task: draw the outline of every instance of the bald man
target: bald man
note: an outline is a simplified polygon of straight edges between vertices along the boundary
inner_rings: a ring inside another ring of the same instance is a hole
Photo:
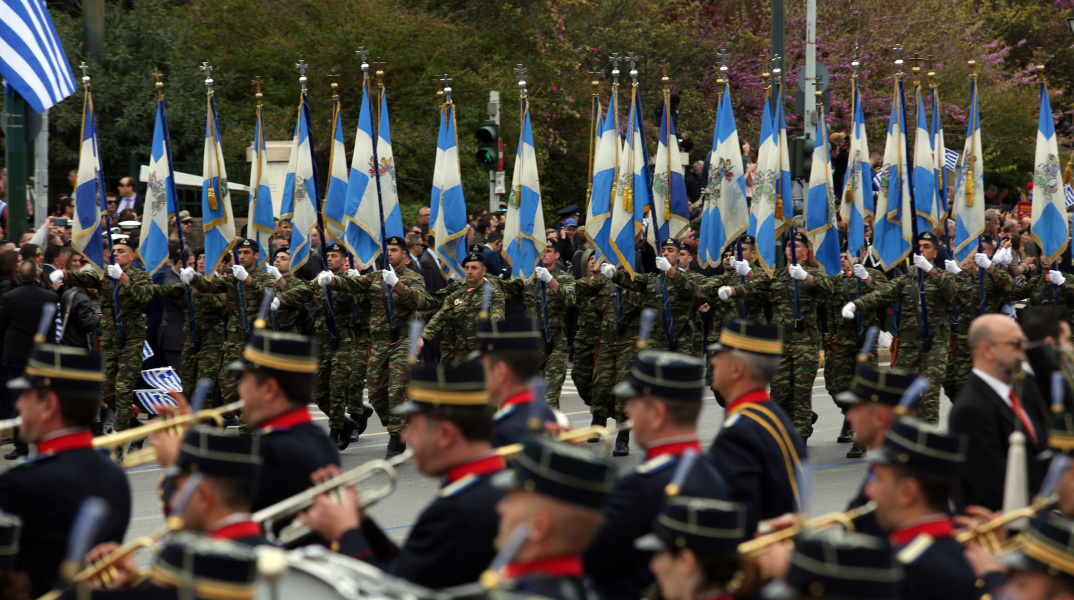
[[[988,314],[976,318],[970,325],[968,343],[972,353],[973,367],[969,378],[960,391],[949,417],[949,429],[968,438],[967,458],[953,495],[956,512],[963,512],[967,506],[976,505],[999,511],[1002,507],[1010,434],[1016,430],[1026,435],[1028,497],[1033,497],[1039,488],[1048,465],[1035,458],[1047,449],[1047,429],[1032,377],[1024,373],[1022,360],[1026,339],[1018,323],[1001,314]]]

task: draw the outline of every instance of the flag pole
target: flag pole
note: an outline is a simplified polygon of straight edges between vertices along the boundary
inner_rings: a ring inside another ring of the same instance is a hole
[[[528,102],[527,83],[524,78],[527,70],[522,64],[518,64],[513,70],[518,78],[518,85],[520,96],[520,123],[519,146],[516,161],[517,184],[508,202],[514,202],[517,217],[521,202],[522,191],[523,171],[525,164],[524,155],[525,151],[524,144],[524,137],[526,118],[528,111]],[[542,280],[538,280],[539,287],[535,290],[538,295],[537,299],[541,306],[541,311],[539,315],[542,325],[545,343],[551,342],[551,335],[549,321],[547,299],[547,284]],[[589,191],[591,194],[591,182]],[[587,192],[587,204],[589,195]]]
[[[920,307],[921,328],[925,339],[926,348],[931,347],[931,333],[929,327],[927,313],[927,302],[925,296],[924,272],[917,268],[918,291]],[[906,110],[902,71],[903,61],[901,57],[902,48],[900,44],[896,48],[897,58],[895,62],[897,70],[897,91],[900,108],[898,118],[900,122],[900,133],[907,129],[905,120]],[[918,250],[914,254],[920,254],[920,248],[915,246],[918,242],[918,230],[916,205],[913,185],[909,185],[910,215],[911,232],[912,238],[911,251]],[[907,158],[906,183],[909,184],[909,171],[908,162],[910,154],[909,136],[905,135],[905,149],[901,145],[898,152],[905,150]],[[915,74],[919,70],[915,67]]]
[[[373,156],[373,177],[375,182],[379,213],[380,229],[380,243],[385,269],[390,268],[387,254],[386,233],[380,175],[380,165],[377,153],[377,147],[379,140],[379,118],[373,123],[372,98],[369,86],[369,65],[367,61],[368,51],[363,47],[359,47],[355,54],[360,58],[363,75],[363,86],[366,97],[370,99],[371,121],[371,144]],[[397,327],[395,315],[393,290],[389,287],[386,292],[386,305],[390,326],[393,330]],[[385,92],[382,80],[378,84],[378,89],[381,95]],[[383,71],[377,70],[378,77],[382,77]],[[376,132],[372,131],[375,124]]]
[[[667,72],[668,63],[664,61],[661,65],[663,71],[661,79],[664,105],[663,109],[664,129],[664,138],[662,142],[665,148],[666,162],[664,166],[667,177],[667,187],[664,198],[664,222],[669,225],[668,232],[670,238],[670,210],[672,169],[671,171],[672,159],[670,149],[671,130],[673,125],[671,117],[669,78]],[[671,309],[666,273],[660,272],[658,276],[659,282],[657,289],[657,300],[660,305],[668,340],[669,350],[676,351],[677,345],[673,316]],[[662,249],[660,232],[657,226],[656,213],[657,209],[655,202],[651,202],[650,210],[651,224],[655,246],[654,250],[658,255]],[[650,198],[655,201],[655,194],[651,194]],[[672,264],[672,270],[677,267]],[[632,75],[637,73],[633,70]]]
[[[330,147],[329,173],[326,186],[326,193],[324,196],[324,200],[321,204],[321,214],[323,215],[327,206],[328,194],[327,186],[331,186],[332,174],[332,165],[334,164],[335,148],[334,138],[337,124],[340,113],[339,103],[338,84],[336,80],[339,76],[334,70],[331,74],[326,77],[333,78],[330,86],[332,93],[332,114],[331,129],[333,137],[333,142]],[[353,309],[352,320],[356,324],[361,323],[361,315],[357,303]],[[355,266],[353,253],[349,253],[348,260],[349,268],[353,270]],[[324,234],[327,235],[327,229],[325,229]],[[343,241],[341,238],[340,242],[342,245]],[[345,231],[342,237],[345,238]]]
[[[1039,84],[1042,97],[1047,97],[1047,81],[1044,74],[1043,58],[1038,48],[1036,55],[1035,66],[1039,80]],[[1060,307],[1058,295],[1058,285],[1052,282],[1053,298],[1053,302],[1056,309]],[[1058,261],[1054,260],[1052,266],[1052,270],[1058,270]]]
[[[612,91],[611,98],[609,104],[609,111],[613,110],[612,105],[615,104],[615,143],[618,148],[619,144],[619,131],[617,97],[619,84],[618,79],[620,74],[619,67],[620,58],[618,53],[614,53],[609,58],[612,64],[612,69],[611,73],[613,78]],[[622,324],[623,320],[622,304],[623,300],[621,287],[613,283],[613,301],[617,319],[617,323]],[[618,182],[619,174],[619,160],[615,160],[616,164],[613,181]],[[617,183],[612,186],[612,197],[614,203],[615,189]]]
[[[856,118],[860,93],[858,84],[859,72],[861,64],[856,55],[851,64],[852,72],[852,104],[851,108],[852,132],[851,138],[852,143],[856,136],[857,125]],[[850,174],[844,180],[845,194],[844,202],[853,202],[852,185],[848,185],[850,178],[854,176],[853,169],[849,166]],[[860,311],[856,311],[856,321],[857,337],[862,338],[864,330],[863,321]],[[856,276],[856,296],[859,300],[862,295],[862,280]],[[858,264],[863,264],[862,253],[865,247],[863,236],[863,243],[858,255],[854,257]],[[863,188],[862,194],[866,193]],[[850,160],[854,160],[853,155]]]

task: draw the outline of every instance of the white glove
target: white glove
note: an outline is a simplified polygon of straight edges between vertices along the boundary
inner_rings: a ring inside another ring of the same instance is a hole
[[[275,281],[279,281],[282,277],[280,270],[276,267],[271,265],[266,267],[266,272],[272,276]]]
[[[248,273],[245,268],[241,265],[236,264],[232,266],[232,274],[238,281],[243,282],[248,278]]]
[[[658,256],[655,260],[655,265],[661,272],[666,273],[673,269],[672,265],[666,258],[662,256]]]
[[[278,311],[281,304],[281,302],[278,297],[274,297],[271,302],[271,310],[276,311]]]
[[[961,271],[961,269],[955,260],[945,260],[945,269],[949,274],[958,275]]]
[[[793,264],[789,266],[788,271],[791,277],[796,280],[800,281],[804,281],[808,277],[808,273],[806,272],[804,268],[799,265]]]
[[[397,275],[389,264],[388,267],[382,271],[382,279],[385,284],[389,287],[394,287],[398,283],[399,279]]]
[[[852,302],[847,302],[840,311],[844,319],[854,319],[857,310],[856,305]]]
[[[65,278],[65,272],[62,270],[56,270],[49,274],[50,281],[54,284],[62,282]]]
[[[718,295],[721,301],[727,302],[733,297],[734,293],[733,287],[729,286],[721,286],[718,290]]]
[[[734,260],[733,265],[736,273],[741,276],[748,276],[751,270],[749,262],[744,260]]]
[[[913,263],[916,268],[927,274],[929,272],[935,267],[929,260],[925,259],[922,255],[918,254],[914,254],[913,259]]]
[[[353,269],[348,269],[346,274],[350,277],[359,277],[360,275],[360,271],[352,268]]]
[[[113,279],[119,279],[123,276],[123,271],[121,267],[117,265],[113,264],[109,264],[106,268],[107,275]]]
[[[616,268],[612,265],[607,263],[601,264],[601,272],[603,276],[609,279],[613,278],[616,272]]]
[[[994,253],[992,260],[992,264],[997,267],[1009,265],[1013,259],[1012,253],[1010,248],[1001,248]]]
[[[869,279],[870,275],[867,270],[861,263],[853,265],[853,272],[854,276],[864,281]]]
[[[1060,271],[1054,270],[1050,270],[1048,274],[1048,280],[1053,284],[1059,286],[1063,285],[1065,283],[1066,279]]]
[[[317,279],[318,285],[325,286],[330,286],[334,279],[334,274],[330,271],[325,270],[318,274]]]
[[[185,284],[189,284],[195,278],[196,272],[194,268],[187,267],[180,270],[180,278]]]
[[[546,268],[538,266],[535,270],[535,273],[539,280],[545,283],[549,283],[552,279],[552,275]]]
[[[976,253],[974,256],[974,261],[977,266],[982,269],[987,269],[991,267],[993,263],[984,253]]]

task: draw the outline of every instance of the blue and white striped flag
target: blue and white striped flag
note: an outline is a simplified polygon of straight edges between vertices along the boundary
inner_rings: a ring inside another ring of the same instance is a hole
[[[933,150],[933,142],[925,112],[922,95],[918,86],[915,93],[917,108],[917,124],[914,150],[913,195],[918,221],[918,232],[933,230],[939,231],[938,225],[942,215],[937,189],[935,156]]]
[[[402,237],[404,233],[398,197],[395,167],[390,128],[390,122],[385,88],[381,83],[380,88],[380,111],[378,117],[378,129],[377,152],[381,187],[382,217],[386,237],[398,236]]]
[[[76,91],[76,83],[59,36],[48,13],[44,0],[14,0],[0,3],[0,75],[9,87],[13,88],[39,114],[55,105]]]
[[[303,91],[300,96],[300,103],[288,170],[285,180],[281,205],[281,219],[290,219],[292,223],[292,230],[290,243],[292,272],[300,268],[310,259],[312,233],[317,227],[317,211],[320,205],[318,192],[316,167],[313,155],[313,145],[308,95]]]
[[[147,341],[144,341],[143,344],[142,354],[142,358],[143,362],[155,355],[152,349],[149,345]]]
[[[205,232],[205,249],[204,272],[207,278],[215,277],[219,266],[224,256],[229,253],[236,242],[236,229],[227,182],[227,177],[216,116],[215,100],[212,90],[208,94],[208,100],[203,170],[202,208],[204,221],[203,228]]]
[[[54,338],[56,343],[61,342],[63,331],[63,316],[61,313],[61,304],[57,303],[55,308],[54,331]]]
[[[946,169],[951,170],[956,170],[958,162],[959,154],[955,150],[945,148],[944,155],[944,164]]]
[[[510,195],[507,204],[504,243],[514,276],[531,279],[547,246],[540,185],[530,116],[528,98],[522,97],[522,129],[520,133]]]
[[[1040,249],[1040,265],[1050,265],[1058,260],[1069,243],[1069,239],[1062,177],[1057,140],[1052,113],[1045,83],[1040,82],[1040,111],[1033,176],[1032,209],[1030,235]]]
[[[599,258],[615,255],[610,243],[612,197],[615,191],[616,171],[618,167],[620,148],[617,108],[617,86],[613,86],[613,90],[606,115],[598,130],[594,150],[594,164],[591,196],[586,218],[586,235],[594,245],[599,264]]]
[[[946,165],[948,153],[945,143],[942,121],[940,115],[938,92],[937,88],[933,86],[931,95],[932,107],[932,118],[930,132],[933,145],[935,178],[937,189],[937,195],[940,219],[948,212],[949,206],[949,198],[948,198]],[[943,238],[945,233],[938,230]]]
[[[773,127],[770,100],[766,99],[763,109],[760,138],[758,149],[757,168],[754,180],[754,193],[750,221],[750,232],[755,240],[755,254],[761,267],[770,275],[773,270],[776,259],[777,183],[780,176],[778,139],[779,130]]]
[[[808,192],[805,199],[804,211],[807,234],[817,261],[829,276],[835,275],[841,272],[840,244],[836,223],[836,212],[833,202],[830,159],[825,117],[822,108],[818,115]]]
[[[785,231],[792,226],[794,214],[790,168],[789,149],[786,124],[783,106],[782,84],[777,82],[773,127],[778,128],[778,139],[780,174],[776,188],[777,216],[775,236],[778,238]]]
[[[677,238],[689,229],[690,215],[689,199],[686,192],[684,174],[674,122],[670,117],[670,91],[665,89],[664,100],[664,108],[661,115],[660,133],[654,166],[652,198],[658,231],[656,236],[658,244],[669,238]]]
[[[329,178],[322,213],[326,236],[331,242],[345,244],[346,214],[346,199],[349,185],[348,168],[346,162],[346,153],[343,134],[341,113],[338,98],[333,98],[332,104],[333,114],[333,139],[329,165]]]
[[[635,267],[635,242],[642,231],[646,206],[650,205],[648,175],[648,151],[642,139],[642,126],[640,112],[640,101],[636,84],[632,88],[631,104],[628,119],[627,138],[624,142],[620,158],[616,188],[612,209],[610,238],[613,253],[607,257],[610,263],[625,270],[633,278]]]
[[[149,413],[154,415],[160,414],[162,410],[176,409],[178,406],[177,402],[169,396],[167,391],[158,389],[144,389],[142,390],[135,390],[136,397]]]
[[[269,185],[267,157],[265,139],[263,107],[259,104],[256,109],[254,156],[251,167],[250,195],[248,208],[247,237],[253,239],[258,246],[259,256],[257,266],[260,270],[270,260],[271,243],[275,233],[275,227],[271,189]]]
[[[378,179],[383,173],[375,157],[376,143],[373,134],[372,100],[367,77],[364,82],[346,201],[347,226],[346,231],[348,245],[361,269],[370,266],[382,253],[380,202],[382,198],[378,193]]]
[[[716,267],[720,262],[723,250],[748,228],[749,218],[746,196],[743,159],[733,111],[729,85],[725,84],[725,91],[718,109],[716,131],[710,161],[707,186],[706,209],[703,214],[699,242],[699,262],[706,267]]]
[[[881,172],[877,171],[879,172],[874,173],[872,181],[874,190],[879,191],[881,186]]]
[[[461,181],[456,132],[455,113],[453,102],[448,100],[441,109],[441,114],[430,201],[430,222],[436,245],[435,250],[443,265],[449,273],[454,273],[460,278],[464,276],[461,262],[466,256],[467,211]]]
[[[157,108],[144,209],[142,220],[139,252],[144,260],[145,270],[151,274],[163,266],[168,258],[169,236],[169,215],[177,215],[178,209],[171,158],[170,139],[166,118],[164,100],[159,99]]]
[[[87,86],[85,94],[82,129],[82,142],[75,189],[75,209],[71,241],[74,248],[80,252],[95,269],[102,272],[105,264],[102,213],[105,209],[104,198],[105,191],[95,124],[95,118],[91,93]]]
[[[874,202],[870,185],[870,158],[864,117],[859,89],[856,78],[852,81],[853,93],[853,123],[849,150],[848,173],[839,197],[839,211],[842,218],[848,225],[847,239],[849,255],[856,261],[865,245],[864,228],[865,221],[873,219]],[[879,175],[871,179],[879,186]]]
[[[1068,183],[1064,187],[1064,194],[1066,202],[1066,206],[1068,207],[1074,206],[1074,191]]]
[[[880,184],[874,217],[873,253],[884,271],[889,270],[908,256],[912,241],[912,231],[910,193],[906,151],[906,123],[902,100],[902,86],[900,81],[895,83],[882,168],[880,174]]]
[[[952,201],[952,208],[956,223],[954,246],[955,261],[961,262],[976,252],[979,246],[979,240],[985,229],[985,206],[983,168],[983,157],[976,80],[975,76],[970,77],[970,103],[969,116],[961,166],[956,183],[955,195]]]
[[[142,377],[147,383],[157,389],[171,391],[182,391],[182,384],[179,376],[170,366],[158,368],[142,370]]]

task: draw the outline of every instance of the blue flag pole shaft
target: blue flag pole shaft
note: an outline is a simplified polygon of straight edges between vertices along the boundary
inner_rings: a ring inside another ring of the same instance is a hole
[[[539,282],[540,284],[539,290],[540,296],[540,300],[542,308],[544,337],[546,342],[550,342],[551,338],[549,322],[547,299],[546,283],[543,280]]]
[[[979,314],[984,315],[986,312],[986,300],[985,291],[986,287],[985,282],[985,272],[982,268],[978,274],[979,294],[980,298],[979,305]],[[978,249],[978,253],[983,253],[984,249],[979,237]]]
[[[948,253],[950,260],[957,260],[954,254],[952,240],[948,229],[945,222],[944,227],[944,234]],[[959,319],[957,306],[952,303],[952,332],[959,333]],[[981,281],[983,286],[983,270],[980,270],[981,276]]]
[[[921,312],[921,327],[926,343],[931,342],[931,334],[928,321],[925,291],[924,272],[916,268]],[[918,232],[917,215],[914,189],[911,184],[909,188],[910,210],[910,218],[912,234],[912,253],[920,253],[920,248],[916,246],[918,242]],[[905,117],[907,113],[906,109],[902,78],[900,72],[898,89],[902,120],[902,129],[906,129]],[[910,150],[909,138],[907,134],[906,139],[906,150],[907,164],[909,164]]]
[[[239,311],[240,322],[245,335],[249,335],[249,325],[247,311],[247,303],[245,293],[244,282],[236,278],[236,294]],[[239,265],[239,258],[238,251],[234,250],[233,254],[234,264]]]
[[[380,166],[377,151],[377,147],[379,140],[379,129],[380,123],[378,117],[377,124],[377,136],[373,137],[373,132],[371,131],[373,159],[374,163],[373,167],[379,212],[381,245],[384,261],[385,269],[389,265],[387,253],[386,237],[386,230],[380,176]],[[393,291],[389,286],[386,293],[386,306],[388,314],[390,327],[395,330],[396,326]]]
[[[124,336],[122,325],[118,281],[109,277],[112,291],[114,310],[114,316],[117,335],[122,343]],[[109,251],[109,264],[115,265],[115,256],[111,233],[112,227],[111,217],[106,208],[104,212],[105,226],[106,227],[105,234]],[[101,197],[100,188],[100,175],[98,174],[97,181],[98,193],[98,197]]]
[[[358,305],[356,304],[353,310],[353,320],[355,324],[361,323],[361,316]],[[348,257],[349,261],[349,267],[353,270],[355,266],[353,255]]]
[[[749,313],[747,301],[744,297],[740,302],[740,314],[742,318],[749,319]],[[741,239],[736,244],[737,252],[737,260],[743,260]],[[744,275],[739,277],[740,283],[746,283],[747,279]]]
[[[1052,283],[1053,295],[1053,302],[1055,307],[1059,309],[1059,304],[1058,291],[1059,285]],[[1052,265],[1052,270],[1058,270],[1058,262],[1054,261]]]
[[[799,280],[792,278],[795,304],[794,309],[794,313],[796,322],[801,322],[802,318],[801,298],[800,293]],[[798,265],[797,254],[797,244],[796,239],[797,231],[792,227],[790,234],[791,250],[791,257],[792,265]]]

